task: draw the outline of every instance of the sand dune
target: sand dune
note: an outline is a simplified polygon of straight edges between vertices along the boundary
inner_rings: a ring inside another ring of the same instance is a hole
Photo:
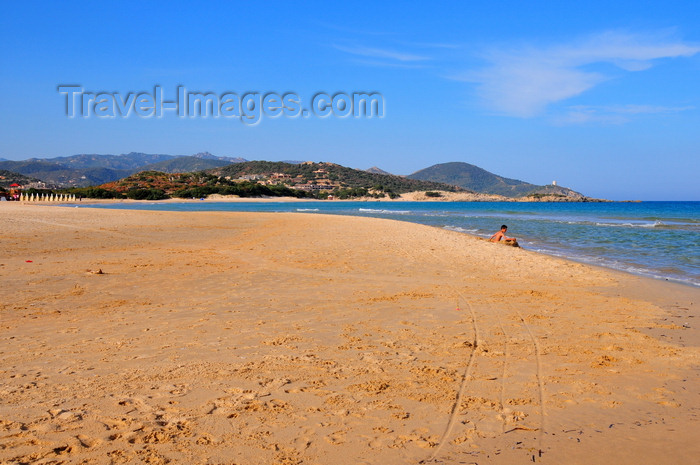
[[[17,205],[0,206],[2,221],[0,316],[0,463],[299,464],[546,463],[555,464],[690,464],[699,458],[698,290],[635,277],[494,244],[451,231],[388,220],[300,214],[147,212]]]

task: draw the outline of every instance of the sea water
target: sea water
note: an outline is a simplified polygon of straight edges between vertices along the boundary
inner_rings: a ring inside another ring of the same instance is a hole
[[[513,202],[421,202],[381,201],[235,202],[189,202],[178,203],[121,203],[89,206],[107,208],[182,211],[231,211],[294,212],[349,215],[388,218],[434,226],[488,238],[504,224],[508,226],[507,236],[516,237],[523,248],[544,253],[642,275],[700,287],[700,202],[525,203]]]

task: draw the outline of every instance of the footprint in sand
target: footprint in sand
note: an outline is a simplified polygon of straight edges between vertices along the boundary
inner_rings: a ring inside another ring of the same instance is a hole
[[[92,448],[96,447],[102,443],[102,442],[99,438],[95,438],[82,434],[80,434],[76,436],[76,437],[82,446],[86,448]]]
[[[335,445],[340,445],[346,442],[346,431],[341,430],[324,437],[325,440],[329,443]]]

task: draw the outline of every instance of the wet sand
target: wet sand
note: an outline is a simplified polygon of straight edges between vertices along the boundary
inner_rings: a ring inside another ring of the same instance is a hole
[[[623,274],[487,242],[455,232],[390,220],[290,213],[182,213],[70,208],[13,204],[0,206],[4,236],[0,248],[0,463],[301,464],[416,464],[420,463],[687,464],[700,457],[700,406],[698,289]]]

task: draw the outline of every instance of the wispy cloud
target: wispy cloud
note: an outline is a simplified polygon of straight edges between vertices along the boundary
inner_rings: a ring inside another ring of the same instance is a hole
[[[392,49],[368,47],[364,46],[345,46],[337,44],[333,47],[339,50],[354,55],[368,58],[381,59],[386,59],[397,62],[417,62],[429,60],[430,57],[403,52]]]
[[[623,105],[601,106],[583,106],[579,105],[569,107],[565,113],[554,117],[553,122],[560,125],[591,123],[620,124],[628,122],[632,117],[642,115],[668,115],[693,110],[697,107],[692,106],[674,107],[646,105]]]
[[[611,31],[592,35],[578,41],[551,46],[528,46],[506,49],[489,50],[482,56],[488,64],[482,69],[451,76],[450,78],[476,84],[477,93],[489,109],[501,114],[519,117],[532,117],[542,114],[549,105],[575,97],[614,77],[612,70],[595,71],[590,68],[602,65],[611,65],[621,72],[639,72],[650,68],[660,59],[692,56],[700,52],[700,46],[683,42],[672,37],[668,33],[646,34],[635,34]]]
[[[384,68],[414,69],[423,68],[427,67],[425,65],[418,62],[401,62],[386,60],[376,60],[370,59],[352,58],[351,62],[364,66]]]
[[[396,36],[398,34],[384,30],[359,29],[340,24],[321,21],[314,21],[314,23],[322,28],[345,34],[350,34],[354,36],[363,36],[386,37]]]
[[[444,42],[415,42],[401,41],[397,41],[397,43],[408,46],[421,48],[428,49],[439,49],[456,50],[462,48],[463,44]]]

